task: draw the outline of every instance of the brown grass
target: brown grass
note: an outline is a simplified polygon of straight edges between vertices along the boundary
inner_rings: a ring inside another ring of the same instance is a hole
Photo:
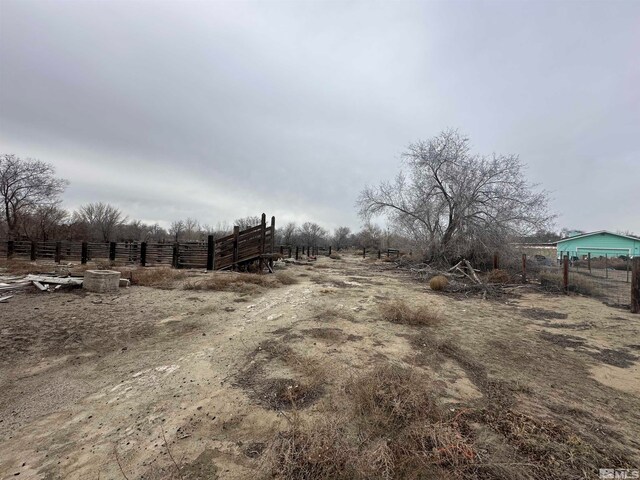
[[[437,291],[441,291],[445,289],[448,285],[449,283],[448,279],[444,276],[440,275],[437,275],[430,279],[429,284],[431,290]]]
[[[299,279],[287,272],[277,272],[275,275],[278,282],[282,285],[291,285],[299,283]]]
[[[223,291],[229,292],[248,293],[256,292],[263,288],[277,288],[283,285],[292,285],[299,281],[290,274],[285,272],[279,272],[274,275],[247,273],[223,272],[214,272],[205,277],[194,279],[185,283],[184,288],[188,290]]]
[[[324,394],[327,377],[327,369],[325,365],[308,356],[300,354],[289,345],[284,338],[262,341],[259,346],[250,354],[248,366],[238,378],[238,385],[246,389],[252,398],[265,407],[276,410],[304,408],[309,406]],[[291,378],[280,377],[276,378],[267,375],[271,369],[266,367],[273,362],[281,363],[286,366],[293,374]]]
[[[314,314],[311,319],[320,322],[330,322],[342,319],[350,321],[354,320],[352,313],[344,309],[340,309],[335,307],[327,306],[329,307],[321,307],[315,310]]]
[[[32,273],[47,273],[55,271],[55,264],[49,263],[41,263],[31,262],[27,260],[15,259],[8,259],[0,263],[0,269],[4,268],[7,274],[18,275],[24,275]]]
[[[476,454],[457,418],[437,406],[432,395],[433,387],[425,376],[403,367],[387,365],[357,377],[346,385],[343,410],[328,412],[316,421],[304,422],[295,414],[290,420],[289,428],[276,436],[267,454],[265,465],[268,475],[284,479],[302,479],[435,478],[442,479],[451,478],[443,467],[457,468],[474,462]]]
[[[585,478],[602,465],[617,465],[631,469],[629,459],[606,445],[592,444],[566,426],[549,419],[542,420],[495,403],[486,398],[479,400],[479,404],[463,407],[437,402],[442,387],[431,381],[422,370],[387,364],[379,366],[347,382],[339,398],[313,419],[303,419],[295,409],[287,427],[276,435],[267,451],[263,468],[267,477],[283,479],[486,479],[505,480],[509,479],[548,480],[560,478]]]
[[[568,289],[569,291],[589,296],[596,296],[598,292],[594,284],[587,279],[577,275],[570,275]],[[540,272],[540,280],[541,286],[547,290],[558,292],[563,291],[563,275],[550,272]]]
[[[130,272],[130,279],[132,285],[146,286],[163,289],[168,289],[175,288],[178,282],[179,281],[187,277],[187,273],[183,271],[166,267],[141,267]]]
[[[401,300],[396,300],[392,302],[380,305],[380,310],[381,318],[385,320],[393,323],[416,326],[430,326],[435,325],[441,321],[440,316],[432,311],[426,306],[413,308]]]
[[[342,258],[339,254],[335,253],[333,253],[328,257],[334,260],[340,260]]]

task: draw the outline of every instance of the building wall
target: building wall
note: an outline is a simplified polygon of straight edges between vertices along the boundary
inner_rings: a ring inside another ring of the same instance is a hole
[[[570,238],[557,243],[558,258],[568,253],[571,258],[575,257],[582,258],[591,252],[591,258],[596,258],[601,256],[616,257],[623,255],[630,255],[631,257],[640,255],[640,240],[636,240],[605,233],[603,234],[597,234],[574,239]]]

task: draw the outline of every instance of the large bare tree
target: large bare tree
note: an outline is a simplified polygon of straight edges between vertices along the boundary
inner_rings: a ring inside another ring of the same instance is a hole
[[[280,232],[281,236],[281,243],[285,245],[292,245],[294,241],[297,230],[296,222],[289,222],[282,228]]]
[[[329,233],[325,229],[316,223],[312,222],[305,222],[300,229],[300,236],[305,245],[316,247],[319,241],[325,237]]]
[[[337,250],[339,250],[347,245],[349,237],[351,233],[351,228],[344,226],[335,228],[333,237],[333,241]]]
[[[55,171],[52,165],[35,159],[23,159],[12,154],[1,154],[0,159],[0,199],[2,203],[2,215],[7,227],[8,237],[13,238],[17,236],[21,217],[32,212],[39,207],[56,204],[68,184],[66,180],[55,177]]]
[[[60,239],[66,226],[65,222],[69,216],[68,212],[56,204],[41,205],[29,210],[29,212],[22,215],[20,221],[22,234],[28,239],[34,241],[38,240],[47,241],[53,239]]]
[[[115,240],[119,229],[126,223],[127,218],[116,206],[101,202],[97,202],[80,206],[74,214],[74,219],[79,222],[85,224],[89,233],[93,239],[97,240],[108,241]]]
[[[510,237],[529,233],[547,227],[552,218],[548,211],[548,194],[527,182],[523,174],[524,167],[517,155],[499,155],[483,156],[471,153],[468,138],[453,130],[447,130],[429,140],[411,144],[404,155],[404,169],[393,182],[383,182],[378,187],[365,187],[359,198],[360,215],[364,218],[384,214],[399,228],[424,246],[427,259],[450,260],[459,256],[484,255],[505,244]]]

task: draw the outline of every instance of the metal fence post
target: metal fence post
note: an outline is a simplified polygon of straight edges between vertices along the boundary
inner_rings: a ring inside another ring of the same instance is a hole
[[[295,260],[298,260],[299,258],[299,246],[296,246],[295,255]]]
[[[608,254],[605,253],[605,278],[608,278]]]
[[[631,262],[631,257],[629,256],[627,256],[627,262],[626,283],[629,283],[630,268]]]
[[[493,257],[493,269],[495,270],[499,269],[499,256],[497,252],[496,252]]]
[[[9,240],[8,242],[7,240],[7,258],[9,259],[13,256],[15,247],[14,241],[13,240]]]
[[[522,254],[522,279],[523,283],[526,283],[527,281],[527,270],[526,266],[527,256],[526,254]]]
[[[332,253],[332,246],[329,246],[328,251],[328,252],[329,257]]]
[[[363,247],[363,258],[366,258],[366,247]]]
[[[588,266],[589,274],[591,274],[591,254],[589,251],[587,259],[588,263]]]
[[[36,261],[36,242],[34,241],[32,241],[30,247],[30,260],[32,261]]]
[[[569,277],[569,259],[568,255],[564,257],[563,262],[563,288],[565,293],[568,293]]]
[[[640,257],[636,256],[633,260],[632,269],[631,296],[631,313],[640,313]]]
[[[55,245],[55,251],[54,262],[59,264],[60,262],[61,264],[61,243],[59,240]]]

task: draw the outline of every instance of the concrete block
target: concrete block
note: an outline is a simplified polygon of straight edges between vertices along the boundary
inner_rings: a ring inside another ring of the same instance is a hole
[[[121,273],[116,271],[106,270],[87,270],[84,275],[83,288],[89,291],[99,293],[113,293],[119,291],[120,277]]]
[[[119,287],[124,288],[128,288],[130,285],[130,280],[128,279],[120,278],[119,281]]]

